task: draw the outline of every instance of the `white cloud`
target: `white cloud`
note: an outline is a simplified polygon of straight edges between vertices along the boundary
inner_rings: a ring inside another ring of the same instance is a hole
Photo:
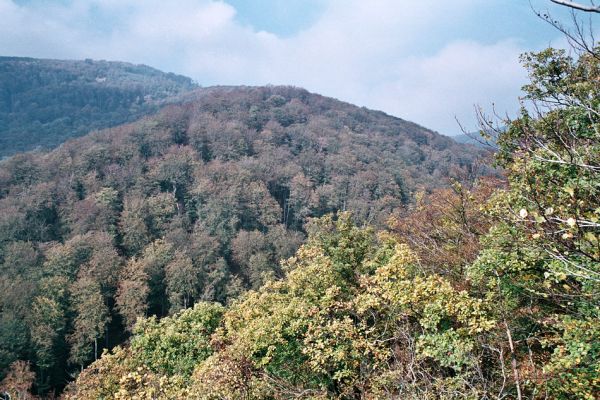
[[[480,106],[492,113],[494,107],[500,113],[508,112],[513,116],[520,106],[517,98],[520,93],[520,88],[526,79],[526,72],[518,62],[518,57],[524,50],[511,40],[487,46],[470,41],[457,41],[449,44],[436,54],[429,57],[413,57],[400,61],[396,67],[396,77],[389,83],[374,87],[369,96],[376,99],[376,106],[397,115],[410,115],[415,122],[430,121],[427,126],[448,134],[459,134],[460,130],[455,118],[468,130],[476,130],[475,107]]]
[[[323,14],[310,28],[283,39],[272,33],[258,31],[237,22],[235,9],[225,2],[209,0],[181,0],[174,2],[155,0],[82,0],[69,3],[34,2],[20,7],[9,0],[0,0],[0,54],[60,58],[99,58],[144,63],[161,69],[185,74],[204,84],[292,84],[358,104],[383,110],[445,133],[456,133],[455,115],[468,125],[474,120],[473,103],[486,105],[495,100],[499,109],[515,109],[519,86],[524,82],[524,74],[516,59],[522,50],[516,42],[508,40],[495,43],[485,43],[453,36],[454,27],[471,16],[473,9],[484,6],[481,0],[455,0],[450,2],[393,0],[330,0]]]

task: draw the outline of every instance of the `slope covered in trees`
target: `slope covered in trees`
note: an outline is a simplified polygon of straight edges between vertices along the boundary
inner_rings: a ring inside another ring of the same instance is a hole
[[[11,57],[0,57],[0,158],[36,148],[53,148],[70,138],[81,136],[93,130],[114,126],[137,119],[144,115],[154,112],[163,104],[174,101],[177,95],[196,87],[189,78],[159,71],[150,67],[119,62],[95,61],[69,61]]]
[[[202,301],[228,302],[249,288],[259,289],[266,281],[285,276],[279,261],[293,255],[304,239],[306,219],[338,211],[351,210],[359,223],[383,227],[391,214],[408,204],[415,190],[429,190],[443,184],[450,175],[465,176],[474,173],[475,158],[484,153],[403,120],[290,87],[243,88],[225,87],[199,90],[188,104],[169,106],[156,115],[67,142],[51,152],[19,154],[0,163],[0,293],[0,369],[4,375],[15,360],[29,360],[36,374],[35,391],[42,392],[62,386],[70,374],[97,358],[103,349],[122,342],[141,315],[164,317]],[[22,363],[16,363],[7,377],[26,369]],[[207,352],[189,343],[199,357]],[[179,365],[190,373],[194,365]],[[176,329],[196,329],[185,324]]]
[[[574,60],[563,51],[549,50],[523,57],[532,80],[526,87],[530,102],[552,106],[535,115],[526,110],[499,135],[498,162],[506,169],[506,184],[481,179],[473,189],[460,184],[419,197],[411,212],[398,213],[391,223],[392,231],[376,233],[371,229],[357,226],[346,212],[311,222],[307,242],[284,264],[285,278],[268,282],[226,307],[203,302],[167,320],[141,319],[129,346],[117,348],[86,369],[68,389],[66,399],[121,398],[254,399],[502,399],[596,399],[600,390],[600,127],[600,57],[598,48]]]

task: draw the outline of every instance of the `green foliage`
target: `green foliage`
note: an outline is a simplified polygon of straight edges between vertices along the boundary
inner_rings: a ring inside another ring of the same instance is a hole
[[[600,142],[598,109],[600,97],[598,47],[593,54],[583,54],[576,61],[563,51],[550,49],[522,57],[531,75],[531,83],[525,87],[530,101],[548,106],[545,112],[533,115],[524,108],[519,119],[512,121],[506,132],[499,137],[499,163],[506,169],[509,185],[507,190],[498,192],[487,207],[496,224],[483,242],[485,250],[471,268],[471,278],[490,289],[485,295],[502,305],[495,311],[512,330],[516,340],[514,370],[522,376],[522,384],[531,394],[545,393],[554,398],[593,398],[598,391],[598,367],[600,360],[595,343],[599,328],[600,250],[598,239],[600,232]],[[531,359],[530,354],[534,349],[539,361]]]
[[[65,396],[68,399],[106,399],[110,398],[129,399],[138,396],[154,398],[186,398],[186,389],[190,382],[191,375],[197,363],[212,355],[210,340],[211,336],[219,324],[225,309],[217,303],[198,303],[193,308],[185,310],[171,317],[162,318],[159,322],[155,317],[140,320],[136,325],[130,347],[126,349],[117,346],[111,353],[105,353],[100,360],[93,363],[80,375],[76,384],[69,387]]]
[[[65,327],[65,311],[62,306],[57,300],[50,297],[43,296],[39,296],[35,298],[31,313],[31,321],[30,330],[31,340],[36,349],[36,357],[37,365],[43,369],[49,369],[54,366],[55,362],[54,352],[58,337],[62,334]]]
[[[198,298],[198,291],[199,283],[201,279],[200,272],[195,269],[191,259],[185,254],[181,252],[176,252],[173,259],[165,268],[166,293],[168,295],[172,310],[176,311],[182,308],[187,308],[193,298]]]
[[[148,308],[149,280],[148,274],[145,270],[143,263],[135,259],[131,259],[127,264],[120,279],[119,284],[115,298],[119,313],[123,316],[125,328],[130,332],[139,317],[145,316]]]
[[[19,318],[14,315],[4,312],[1,317],[0,322],[0,368],[4,371],[6,371],[12,363],[20,359],[25,358],[28,354],[27,348],[28,344],[28,333],[26,324]]]
[[[99,284],[89,277],[85,276],[81,276],[73,285],[72,290],[72,306],[76,315],[73,322],[74,328],[73,333],[69,335],[68,339],[72,346],[70,356],[70,360],[74,363],[82,365],[88,362],[92,357],[97,358],[97,340],[103,336],[105,331],[106,326],[110,320],[108,307],[104,304],[104,299],[101,293]]]
[[[170,376],[177,374],[189,377],[197,363],[212,354],[212,349],[210,345],[210,336],[218,326],[224,311],[223,307],[216,303],[197,303],[193,308],[185,310],[173,317],[168,317],[158,320],[154,317],[147,319],[140,320],[134,330],[134,335],[131,341],[131,349],[140,364],[144,365],[154,372]]]
[[[544,368],[544,372],[552,377],[549,383],[551,392],[562,398],[569,398],[594,399],[600,388],[600,326],[598,322],[600,315],[596,315],[586,319],[576,319],[570,316],[566,316],[555,326],[551,328],[558,334],[550,337],[542,343],[549,348],[554,349],[550,361]]]

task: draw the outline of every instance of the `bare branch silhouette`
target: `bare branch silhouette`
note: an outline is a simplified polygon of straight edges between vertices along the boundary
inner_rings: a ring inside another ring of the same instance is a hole
[[[553,3],[561,5],[585,12],[591,12],[600,13],[600,6],[589,6],[567,0],[551,0]]]

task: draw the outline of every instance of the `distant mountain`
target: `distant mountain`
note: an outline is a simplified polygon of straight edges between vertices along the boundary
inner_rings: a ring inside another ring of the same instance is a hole
[[[459,143],[464,143],[477,144],[479,143],[475,140],[473,135],[479,135],[475,133],[470,133],[468,134],[464,134],[453,136],[452,137],[455,141]]]
[[[0,158],[19,152],[40,148],[53,148],[70,138],[83,135],[93,130],[101,129],[136,120],[142,116],[157,111],[161,105],[178,100],[177,95],[197,87],[190,78],[160,71],[144,65],[134,65],[130,63],[87,60],[83,61],[70,61],[12,57],[0,57]]]
[[[490,138],[483,138],[480,132],[472,132],[455,136],[451,137],[457,142],[460,143],[468,144],[487,149],[494,148],[495,144],[496,144],[497,134],[493,132],[489,133]]]

